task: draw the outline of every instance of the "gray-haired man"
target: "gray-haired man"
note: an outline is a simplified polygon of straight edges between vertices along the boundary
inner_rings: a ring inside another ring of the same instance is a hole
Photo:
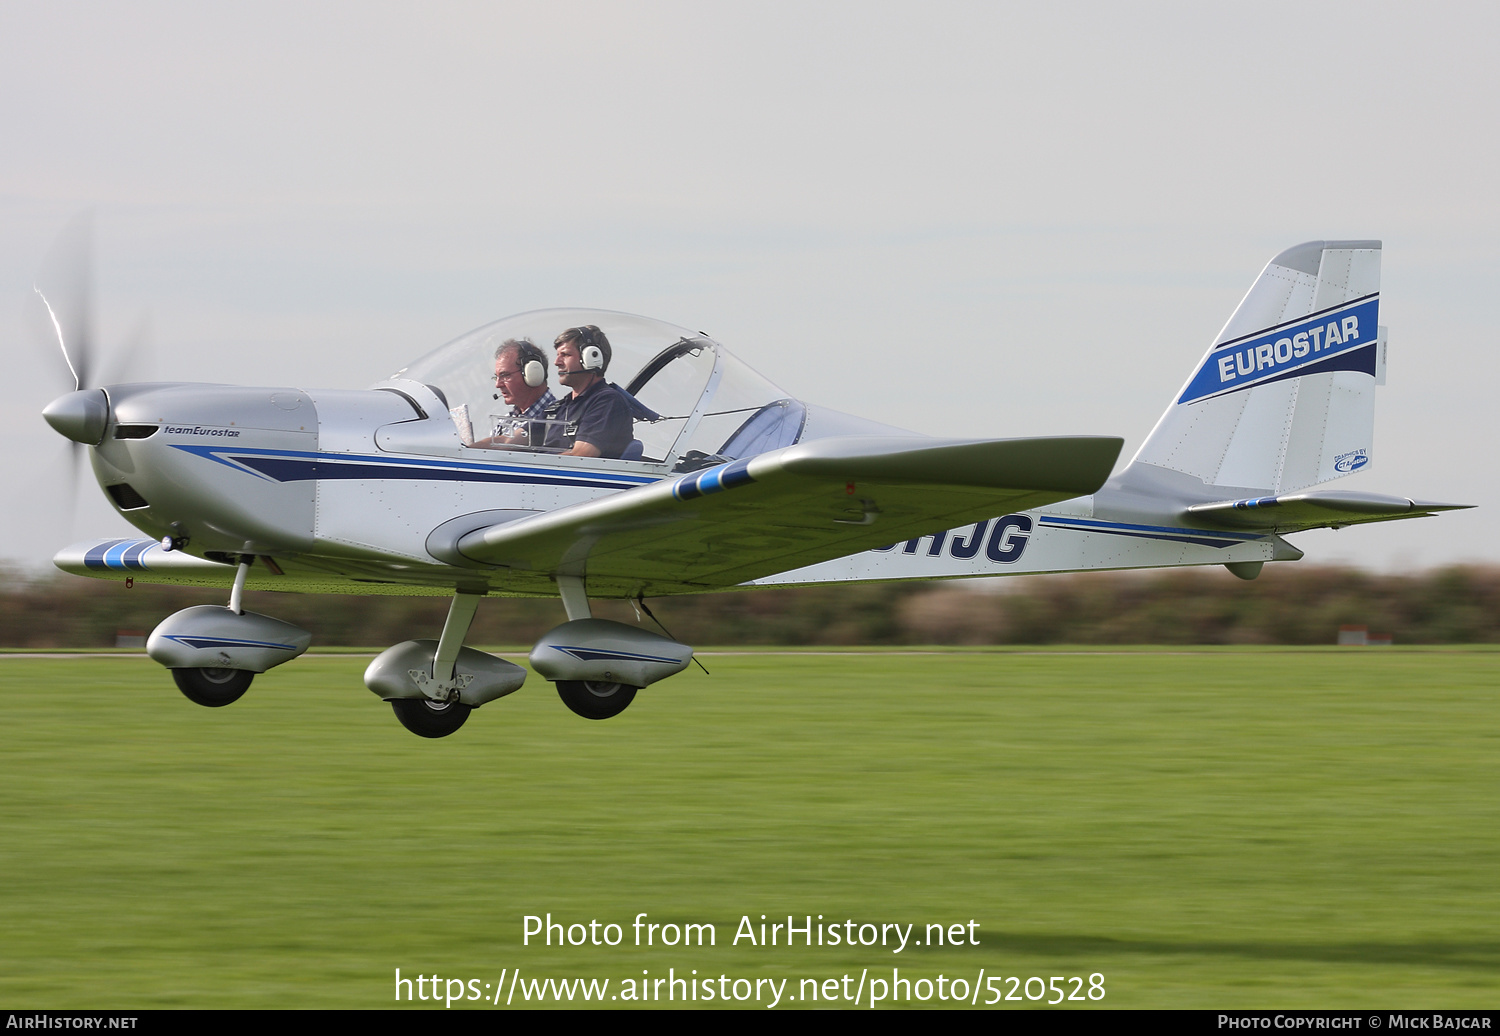
[[[494,370],[496,386],[503,401],[511,406],[510,413],[497,419],[491,436],[473,443],[474,447],[489,448],[541,445],[546,426],[538,423],[556,401],[546,384],[546,358],[540,349],[527,339],[508,339],[497,349]]]

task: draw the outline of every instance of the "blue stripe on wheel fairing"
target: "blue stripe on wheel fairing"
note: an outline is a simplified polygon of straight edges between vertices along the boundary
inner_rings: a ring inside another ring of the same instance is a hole
[[[187,634],[164,634],[163,638],[197,649],[221,647],[219,648],[268,648],[286,650],[295,650],[296,645],[202,635],[198,636]]]
[[[552,645],[554,649],[571,656],[580,661],[641,661],[672,664],[679,664],[682,659],[596,648]]]

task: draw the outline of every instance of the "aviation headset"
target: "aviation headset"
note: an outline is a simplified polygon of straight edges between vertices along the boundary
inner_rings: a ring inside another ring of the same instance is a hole
[[[604,349],[609,347],[601,329],[593,325],[584,325],[566,330],[555,339],[555,347],[572,341],[577,344],[580,350],[581,368],[586,371],[596,371],[602,375],[608,362]]]
[[[546,368],[544,355],[538,347],[528,339],[506,340],[497,352],[497,357],[505,351],[514,350],[521,367],[525,384],[530,387],[535,388],[546,384]],[[495,393],[493,398],[499,398],[499,393]]]

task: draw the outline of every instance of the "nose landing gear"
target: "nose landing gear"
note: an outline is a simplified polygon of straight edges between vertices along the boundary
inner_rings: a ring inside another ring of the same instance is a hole
[[[175,683],[186,698],[203,707],[220,708],[237,701],[251,685],[254,675],[295,658],[307,650],[312,634],[291,624],[263,615],[245,611],[242,603],[247,574],[253,559],[249,555],[241,557],[227,607],[200,605],[180,610],[161,622],[149,636],[146,647],[149,657],[171,670]]]
[[[202,667],[198,668],[175,668],[170,671],[180,691],[191,701],[204,707],[223,707],[237,701],[251,685],[254,673],[244,670]]]

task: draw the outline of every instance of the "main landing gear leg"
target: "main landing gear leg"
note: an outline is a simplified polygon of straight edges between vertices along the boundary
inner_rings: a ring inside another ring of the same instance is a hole
[[[254,555],[241,555],[235,577],[232,585],[228,609],[237,615],[243,615],[243,593],[250,567],[254,560]]]
[[[427,697],[421,698],[392,699],[391,704],[397,718],[406,729],[420,736],[431,738],[445,737],[459,729],[468,718],[472,708],[459,701],[459,688],[454,666],[464,639],[470,629],[482,594],[459,591],[455,594],[434,657],[430,674],[419,674],[427,679],[417,679]]]
[[[556,581],[568,620],[588,619],[592,617],[591,611],[583,579],[576,576],[566,576],[558,575]]]

